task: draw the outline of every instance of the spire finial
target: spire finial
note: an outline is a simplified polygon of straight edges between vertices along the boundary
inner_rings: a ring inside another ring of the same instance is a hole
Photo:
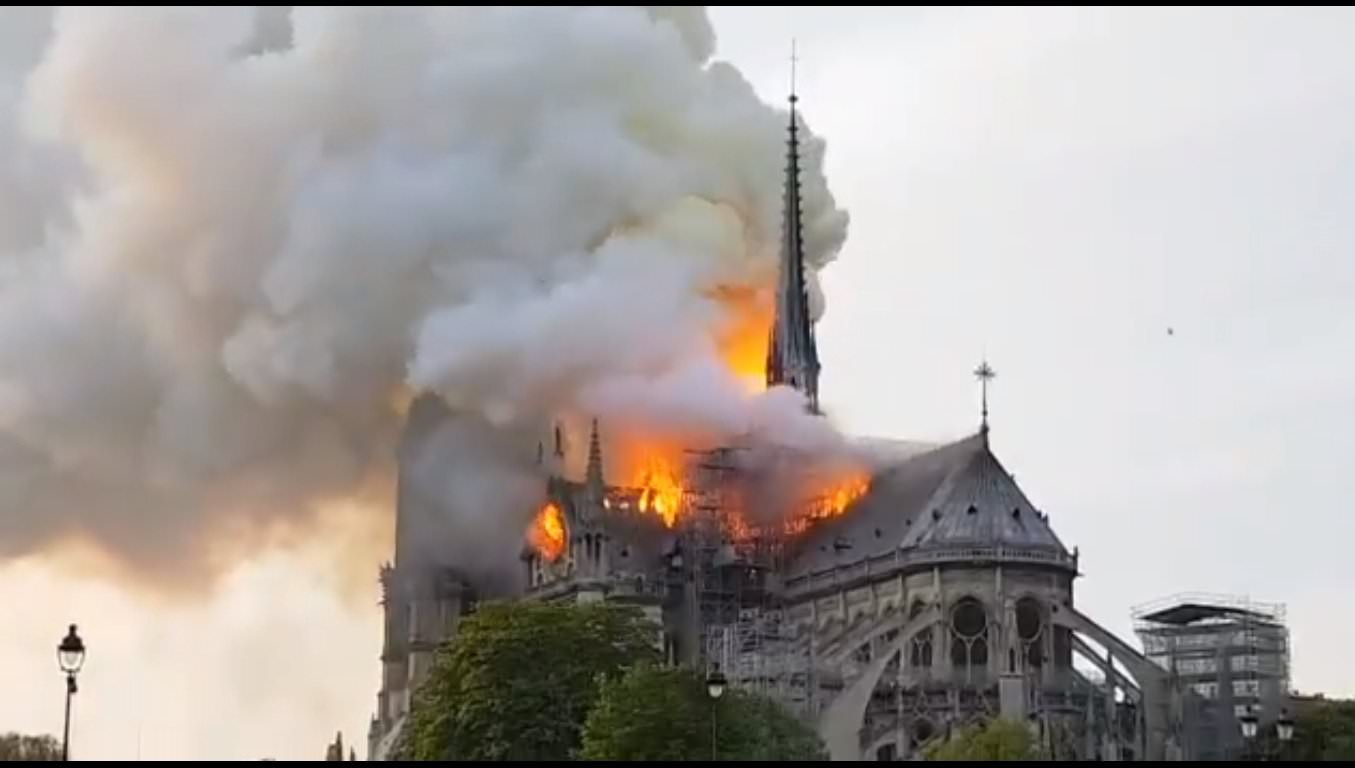
[[[981,432],[986,435],[989,429],[988,418],[988,402],[987,395],[989,382],[997,376],[996,372],[989,364],[985,358],[974,371],[974,376],[981,382],[981,401],[982,405],[981,416]]]

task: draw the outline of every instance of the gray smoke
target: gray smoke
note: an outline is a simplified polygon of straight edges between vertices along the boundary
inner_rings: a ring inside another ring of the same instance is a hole
[[[535,460],[536,433],[531,430],[490,425],[477,414],[453,413],[437,397],[423,396],[414,402],[400,448],[399,485],[400,516],[396,536],[396,561],[410,573],[419,573],[424,567],[451,565],[470,578],[480,590],[490,593],[513,588],[522,570],[515,566],[523,545],[523,531],[535,509],[539,507],[544,491]]]
[[[749,399],[719,370],[712,335],[725,311],[708,290],[722,284],[768,285],[775,261],[785,114],[760,102],[736,70],[710,58],[716,44],[703,10],[684,8],[257,8],[1,10],[0,37],[0,556],[31,552],[65,536],[89,539],[143,569],[186,570],[217,532],[305,522],[329,501],[389,484],[404,402],[412,391],[434,390],[455,408],[501,428],[525,429],[569,409],[615,417],[641,410],[661,422],[736,431],[752,424],[789,436],[806,431],[793,398]],[[517,482],[485,465],[484,436],[448,432],[412,462],[464,497],[448,514],[491,514],[475,502]],[[814,268],[831,261],[845,236],[846,215],[836,208],[821,173],[823,144],[811,136],[805,146],[806,228]],[[438,472],[460,461],[459,480]]]

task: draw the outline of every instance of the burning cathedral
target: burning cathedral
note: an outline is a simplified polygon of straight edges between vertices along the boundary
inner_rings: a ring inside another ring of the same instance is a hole
[[[523,535],[516,595],[522,600],[607,601],[638,606],[659,625],[664,653],[671,663],[721,670],[732,683],[773,696],[817,728],[835,760],[907,760],[922,744],[959,726],[1000,716],[1027,721],[1056,759],[1178,759],[1182,749],[1181,699],[1165,671],[1078,610],[1073,596],[1080,562],[1053,530],[1049,516],[1028,498],[990,448],[986,388],[993,371],[984,363],[976,373],[984,388],[983,417],[976,433],[947,445],[909,446],[862,469],[822,468],[792,450],[754,458],[739,444],[683,453],[679,469],[665,465],[636,484],[617,482],[606,473],[607,424],[593,419],[574,434],[558,425],[535,448],[545,501]],[[408,555],[420,538],[415,498],[401,469],[394,564],[381,571],[385,615],[382,682],[368,743],[373,760],[387,757],[436,652],[484,590],[455,565],[424,566]],[[765,368],[767,386],[797,389],[811,413],[818,414],[820,366],[806,293],[796,105],[792,94],[786,154],[779,275]],[[410,411],[407,441],[448,410],[427,396]],[[582,472],[568,470],[577,444]]]

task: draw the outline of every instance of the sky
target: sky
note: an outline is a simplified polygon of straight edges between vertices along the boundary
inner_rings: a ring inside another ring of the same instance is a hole
[[[722,53],[740,64],[768,99],[785,91],[789,39],[798,37],[801,107],[829,142],[826,172],[853,221],[843,256],[824,275],[830,307],[819,328],[825,405],[855,433],[945,439],[978,425],[978,390],[970,373],[985,354],[999,374],[990,391],[994,449],[1068,545],[1081,548],[1080,607],[1102,624],[1127,635],[1132,607],[1181,592],[1227,593],[1286,604],[1293,635],[1293,678],[1299,690],[1355,695],[1355,669],[1343,660],[1355,637],[1355,618],[1343,609],[1355,579],[1343,571],[1355,529],[1345,504],[1345,465],[1354,454],[1355,313],[1348,301],[1355,285],[1355,105],[1355,59],[1346,43],[1355,18],[1349,10],[834,9],[769,13],[753,8],[714,11]]]
[[[852,216],[847,246],[823,275],[829,308],[819,328],[824,406],[853,433],[938,440],[961,436],[978,426],[978,390],[970,372],[986,356],[998,373],[990,395],[994,449],[1068,545],[1081,550],[1078,606],[1100,623],[1128,635],[1132,607],[1182,591],[1229,593],[1286,604],[1293,637],[1293,684],[1303,691],[1355,696],[1355,672],[1345,651],[1355,643],[1355,616],[1341,609],[1355,580],[1342,570],[1353,536],[1342,470],[1355,451],[1355,413],[1345,395],[1355,386],[1355,314],[1345,304],[1355,285],[1355,60],[1347,44],[1355,13],[1339,9],[1225,10],[730,8],[712,10],[720,57],[736,63],[767,101],[785,98],[790,39],[798,40],[800,104],[815,132],[828,139],[827,172],[834,194]],[[374,559],[362,544],[371,531],[336,518],[335,527],[306,548],[259,552],[226,575],[211,599],[188,603],[126,590],[87,566],[88,553],[70,551],[0,563],[0,730],[59,733],[62,693],[53,650],[71,616],[80,618],[91,651],[76,706],[75,756],[170,758],[316,757],[337,729],[361,746],[378,682],[379,614],[374,604]],[[33,40],[17,10],[0,10],[0,58]]]

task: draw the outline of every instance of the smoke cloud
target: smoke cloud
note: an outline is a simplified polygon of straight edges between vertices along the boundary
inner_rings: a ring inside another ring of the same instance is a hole
[[[436,391],[453,408],[499,426],[539,424],[546,415],[572,409],[619,418],[635,413],[710,430],[738,429],[758,420],[796,431],[793,397],[751,402],[719,367],[715,336],[727,312],[710,290],[723,285],[767,286],[776,264],[785,113],[761,103],[736,70],[711,58],[716,44],[704,10],[680,8],[249,8],[8,10],[0,47],[0,557],[32,552],[65,537],[96,544],[139,570],[201,575],[213,535],[307,524],[331,501],[390,487],[403,404],[417,391]],[[847,225],[822,176],[823,143],[810,134],[804,146],[805,231],[815,269],[835,257]],[[430,442],[418,474],[466,457],[454,433]],[[496,477],[483,471],[447,492],[464,494]]]

